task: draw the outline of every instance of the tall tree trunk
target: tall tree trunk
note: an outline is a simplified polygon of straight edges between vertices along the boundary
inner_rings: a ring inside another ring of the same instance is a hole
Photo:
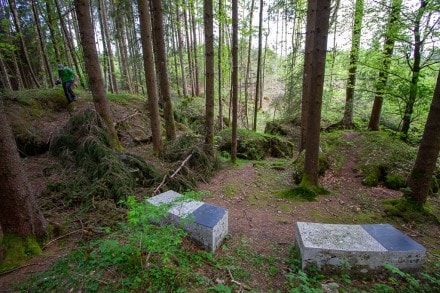
[[[111,93],[112,92],[113,92],[112,82],[110,77],[111,73],[109,64],[109,60],[108,47],[107,39],[104,34],[104,30],[103,9],[103,0],[98,0],[98,18],[101,35],[102,46],[103,56],[100,60],[101,66],[102,66],[103,76],[105,87],[105,89],[106,93],[109,89]],[[92,26],[95,26],[93,17],[92,20]],[[93,16],[93,10],[91,6],[91,10],[90,12]],[[97,43],[98,47],[98,52],[99,50],[99,43]]]
[[[253,130],[256,131],[257,129],[257,118],[259,107],[259,96],[260,92],[261,74],[261,63],[262,47],[262,43],[263,35],[262,37],[263,23],[263,0],[260,0],[259,22],[259,30],[258,49],[257,66],[256,87],[255,95],[254,112],[254,117]]]
[[[324,79],[326,54],[330,8],[330,0],[312,0],[308,2],[308,13],[307,36],[306,46],[305,50],[308,57],[306,61],[311,64],[304,64],[304,74],[306,77],[303,82],[303,86],[308,89],[308,96],[305,97],[308,101],[306,140],[305,146],[306,154],[305,152],[304,174],[301,185],[306,186],[312,185],[317,187],[318,183],[318,171],[319,155],[320,133],[321,110]],[[308,82],[313,82],[313,85],[304,84]],[[309,19],[315,21],[309,25]]]
[[[186,42],[188,61],[189,72],[191,87],[191,94],[194,98],[195,94],[195,78],[193,62],[191,56],[191,47],[190,34],[189,32],[190,30],[188,22],[187,10],[184,7],[183,12],[185,27]]]
[[[95,45],[94,29],[93,28],[90,12],[90,5],[89,0],[75,0],[75,6],[81,38],[81,42],[83,50],[86,69],[89,78],[89,82],[96,111],[101,117],[106,124],[109,135],[112,141],[113,147],[118,150],[122,150],[113,121],[111,110],[106,96],[103,79],[100,67],[99,60]]]
[[[66,48],[67,60],[69,64],[69,66],[73,66],[70,63],[69,59],[71,59],[75,68],[77,74],[79,78],[79,81],[82,87],[85,87],[85,83],[81,73],[82,72],[77,56],[75,55],[75,51],[71,38],[71,36],[68,31],[66,24],[64,20],[65,16],[63,16],[59,0],[55,0],[55,4],[57,8],[59,18],[62,30],[64,35],[64,39],[66,43]],[[93,30],[93,26],[91,26],[92,28]]]
[[[52,4],[50,0],[45,0],[47,16],[47,25],[48,25],[51,38],[55,54],[56,61],[58,64],[62,63],[62,59],[61,54],[59,47],[59,43],[57,35],[55,28],[56,26],[54,18],[54,12],[52,6]]]
[[[249,20],[249,29],[247,57],[247,61],[245,79],[245,91],[244,112],[244,116],[246,123],[246,128],[250,127],[249,126],[248,112],[249,90],[250,79],[251,59],[252,40],[253,34],[253,15],[255,3],[255,0],[251,0],[251,4]],[[254,124],[254,130],[255,128],[255,122]]]
[[[34,83],[37,87],[40,87],[40,85],[36,76],[36,75],[33,70],[31,62],[29,56],[26,44],[25,45],[24,35],[22,31],[20,22],[15,1],[16,0],[9,0],[10,9],[11,9],[13,16],[14,23],[20,42],[20,44],[23,56],[32,79]]]
[[[218,0],[218,8],[219,34],[218,39],[219,37],[218,46],[218,93],[219,127],[219,131],[223,130],[223,102],[222,97],[223,93],[222,72],[223,68],[222,67],[222,54],[223,40],[224,36],[223,35],[224,17],[223,4],[223,0]]]
[[[421,19],[425,11],[427,1],[421,0],[419,9],[415,20],[413,32],[414,32],[413,62],[411,66],[412,75],[410,85],[410,91],[408,100],[406,101],[404,113],[403,117],[402,130],[405,139],[408,139],[408,134],[412,120],[412,116],[414,109],[414,105],[416,101],[418,92],[418,85],[419,77],[421,69],[421,54],[423,42],[420,31]]]
[[[28,181],[26,174],[23,169],[12,131],[8,122],[2,100],[0,100],[0,201],[0,225],[4,235],[9,234],[13,234],[21,236],[33,236],[40,238],[45,237],[47,223],[37,205],[34,192]]]
[[[154,18],[153,25],[154,40],[156,44],[156,62],[159,66],[155,69],[158,71],[160,91],[161,97],[164,103],[164,113],[166,136],[168,140],[173,140],[176,138],[176,134],[174,116],[171,98],[166,55],[166,51],[164,39],[163,16],[161,0],[150,0],[153,18]]]
[[[350,55],[349,60],[349,71],[347,84],[346,89],[346,101],[345,105],[344,116],[342,120],[342,124],[346,127],[353,127],[354,96],[355,85],[356,81],[356,73],[359,56],[360,41],[361,33],[364,4],[364,0],[356,0],[355,4],[355,8],[354,23],[352,34],[352,41]]]
[[[106,40],[109,63],[110,74],[110,78],[112,86],[112,89],[114,93],[118,93],[119,91],[118,85],[117,82],[116,72],[114,62],[114,58],[112,46],[110,37],[110,33],[108,25],[108,19],[107,15],[106,6],[103,0],[99,1],[101,2],[102,8],[101,7],[103,21],[104,35],[104,36]]]
[[[393,56],[394,45],[399,24],[400,14],[402,4],[402,0],[391,0],[391,11],[387,27],[386,29],[382,55],[382,68],[378,75],[378,79],[375,91],[375,96],[371,114],[368,128],[372,131],[380,131],[380,119],[381,111],[383,103],[384,93],[388,79],[388,72],[390,68],[392,54]]]
[[[298,153],[302,152],[306,147],[306,143],[308,124],[309,106],[310,88],[312,84],[311,74],[312,70],[312,64],[313,62],[312,57],[313,49],[314,43],[313,45],[315,31],[316,19],[316,11],[309,10],[317,5],[314,1],[313,6],[308,2],[307,22],[306,31],[306,35],[304,57],[304,68],[303,73],[302,92],[301,115],[301,129],[300,140],[298,146]]]
[[[198,96],[200,95],[200,89],[198,59],[197,37],[196,30],[197,32],[197,27],[195,17],[195,13],[194,4],[191,0],[189,3],[190,7],[190,15],[192,26],[193,41],[194,63],[194,73],[195,95]]]
[[[431,184],[432,178],[440,151],[440,72],[439,70],[436,86],[430,108],[421,143],[418,152],[416,160],[407,183],[410,190],[408,196],[415,203],[417,207],[422,208],[426,202]]]
[[[186,77],[184,60],[183,55],[183,42],[182,33],[181,28],[182,30],[181,19],[181,15],[179,7],[180,2],[178,2],[176,6],[176,16],[177,32],[177,36],[178,52],[180,63],[181,76],[183,93],[184,97],[187,97],[188,95],[187,81]]]
[[[214,152],[214,43],[213,20],[213,0],[204,0],[204,19],[205,41],[205,87],[206,111],[205,118],[206,128],[205,143],[208,149],[213,156]]]
[[[232,74],[231,78],[232,96],[232,126],[231,149],[231,160],[234,164],[237,159],[237,132],[238,110],[238,69],[239,71],[238,62],[238,7],[237,0],[232,0]]]
[[[55,80],[53,74],[52,67],[48,58],[48,54],[46,48],[46,44],[45,39],[46,39],[43,34],[39,17],[38,8],[36,5],[36,1],[32,0],[31,5],[34,17],[40,44],[44,62],[46,73],[49,77],[49,83],[53,88],[55,85]]]
[[[145,77],[147,86],[148,97],[148,103],[150,115],[150,121],[152,133],[153,147],[154,152],[160,153],[162,148],[162,136],[159,109],[159,97],[157,89],[157,85],[154,64],[151,24],[151,18],[149,9],[148,0],[138,0],[138,8],[140,21],[142,48],[144,64]]]
[[[121,71],[123,76],[122,80],[126,88],[130,93],[134,93],[133,84],[133,79],[131,70],[129,69],[128,62],[127,42],[126,33],[126,22],[125,17],[118,11],[122,11],[123,7],[121,2],[115,3],[115,0],[112,0],[112,5],[116,11],[114,12],[115,18],[115,25],[117,42],[119,50],[120,62]]]

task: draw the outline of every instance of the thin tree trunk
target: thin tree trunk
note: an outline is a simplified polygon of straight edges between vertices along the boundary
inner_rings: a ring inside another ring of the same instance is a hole
[[[181,76],[183,92],[184,97],[188,97],[187,81],[186,77],[184,60],[183,55],[183,41],[181,27],[182,29],[181,20],[181,15],[179,7],[179,5],[176,5],[176,10],[177,30],[177,35],[178,41],[177,39],[178,49],[178,53],[180,62]],[[176,3],[180,5],[180,2]]]
[[[37,30],[40,42],[41,50],[42,51],[45,68],[46,73],[49,77],[49,83],[53,88],[55,85],[55,81],[49,59],[48,58],[48,54],[46,48],[45,38],[42,31],[38,12],[35,0],[32,0],[31,4],[34,17]]]
[[[355,85],[356,81],[356,77],[357,65],[359,57],[360,40],[361,34],[362,22],[363,14],[364,0],[356,0],[355,4],[355,8],[354,23],[352,34],[352,41],[350,54],[349,61],[349,74],[346,89],[346,101],[345,105],[344,116],[342,120],[342,124],[346,127],[353,127],[354,96]]]
[[[195,94],[195,83],[194,68],[191,56],[191,44],[189,30],[190,30],[188,22],[187,12],[185,8],[184,7],[183,11],[185,27],[186,43],[188,60],[189,72],[191,87],[191,94],[194,98]]]
[[[152,10],[152,14],[154,19],[153,24],[153,28],[154,40],[156,44],[156,61],[159,67],[157,67],[159,79],[160,93],[162,99],[164,103],[164,113],[166,136],[168,140],[173,140],[176,138],[176,134],[174,116],[171,98],[166,55],[166,51],[164,39],[163,19],[163,15],[161,3],[161,0],[150,0]]]
[[[85,83],[82,76],[81,72],[81,67],[79,66],[79,62],[73,52],[75,51],[71,40],[71,37],[67,29],[67,28],[66,24],[64,20],[65,16],[62,15],[61,7],[59,1],[60,0],[55,0],[55,4],[57,8],[59,18],[62,30],[64,34],[64,39],[66,43],[66,51],[68,62],[70,58],[73,63],[75,67],[76,72],[79,78],[80,83],[82,87],[85,87]],[[73,65],[69,62],[69,67]]]
[[[86,67],[86,71],[89,78],[89,82],[96,111],[101,117],[107,126],[107,130],[112,142],[113,147],[118,150],[122,150],[113,121],[112,115],[106,94],[104,88],[104,83],[99,63],[99,59],[95,45],[95,39],[91,16],[90,13],[90,4],[88,0],[75,0],[75,6],[81,38],[81,42],[83,50]]]
[[[214,153],[214,43],[213,20],[213,5],[212,0],[204,0],[204,5],[203,9],[204,13],[205,46],[205,83],[206,115],[205,113],[206,128],[205,143],[211,155],[215,154]]]
[[[107,14],[105,6],[106,6],[103,0],[98,1],[100,2],[100,6],[103,28],[103,39],[105,39],[105,43],[107,47],[107,54],[109,69],[109,78],[112,92],[117,93],[119,92],[116,75],[115,69],[113,52],[110,37],[110,31],[109,33]]]
[[[249,92],[250,75],[251,63],[251,51],[252,47],[253,25],[253,15],[255,3],[255,0],[251,0],[251,4],[249,20],[249,31],[247,57],[247,61],[245,79],[245,94],[244,109],[244,113],[246,124],[246,128],[250,127],[249,126],[248,112]],[[255,122],[254,125],[255,127]]]
[[[150,121],[152,133],[153,147],[154,152],[160,153],[162,148],[162,135],[159,108],[159,95],[157,89],[157,84],[155,72],[154,63],[151,24],[151,18],[149,9],[148,0],[138,0],[138,7],[141,26],[141,36],[144,65],[145,77],[147,86],[148,98],[148,103],[150,115]]]
[[[257,129],[257,118],[259,106],[259,95],[260,91],[261,73],[261,63],[262,47],[262,43],[263,35],[262,37],[263,23],[263,0],[260,0],[259,24],[259,34],[258,49],[257,66],[256,87],[255,96],[254,113],[254,117],[253,130],[256,131]]]
[[[421,69],[420,65],[421,63],[421,54],[423,42],[421,38],[421,33],[420,31],[421,19],[426,9],[427,1],[420,1],[420,6],[416,18],[413,31],[414,33],[414,41],[413,58],[413,62],[411,66],[412,75],[410,85],[410,91],[408,100],[406,101],[404,113],[403,117],[402,132],[406,140],[408,138],[408,134],[412,120],[412,116],[414,109],[414,105],[416,101],[418,92],[418,85],[419,77]]]
[[[20,22],[15,1],[16,0],[9,0],[9,4],[13,15],[14,24],[17,31],[17,35],[18,35],[23,56],[32,79],[34,83],[39,89],[40,85],[36,76],[33,70],[30,60],[26,44],[25,43],[24,36],[22,31]]]
[[[223,0],[218,0],[218,2],[219,34],[218,39],[219,37],[218,46],[218,96],[219,118],[219,131],[223,130],[223,104],[222,97],[223,93],[222,72],[223,68],[222,67],[222,57],[223,35],[224,18],[223,5]]]
[[[195,14],[194,5],[192,1],[190,1],[190,15],[192,26],[193,40],[194,62],[194,72],[195,80],[194,78],[195,88],[195,95],[198,96],[200,95],[200,89],[198,59],[197,36],[196,34],[197,28],[195,18]]]
[[[238,9],[237,0],[232,0],[232,74],[231,78],[232,96],[232,126],[231,149],[231,159],[232,163],[235,163],[237,159],[237,136],[238,104],[238,42]]]
[[[393,54],[395,40],[399,24],[400,14],[402,4],[402,0],[391,0],[391,11],[390,16],[386,30],[384,43],[382,55],[382,68],[378,75],[378,79],[376,87],[376,91],[373,105],[368,128],[372,131],[380,131],[380,119],[381,111],[383,103],[384,93],[388,79],[388,72],[390,68],[391,62],[391,58]]]
[[[55,30],[54,12],[52,8],[52,4],[50,0],[45,0],[46,5],[47,17],[48,18],[47,25],[48,25],[51,38],[55,54],[56,60],[58,64],[62,63],[62,59],[61,54],[59,48],[59,44],[56,31]]]
[[[12,90],[13,89],[4,61],[4,58],[0,51],[0,72],[2,80],[2,84],[4,88],[8,90]]]

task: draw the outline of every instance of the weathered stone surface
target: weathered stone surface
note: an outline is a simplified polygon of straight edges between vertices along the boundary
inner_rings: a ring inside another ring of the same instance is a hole
[[[404,271],[411,271],[418,270],[422,265],[426,250],[424,247],[396,229],[388,224],[356,225],[326,224],[298,222],[296,232],[296,241],[301,253],[303,270],[315,265],[319,270],[344,271],[348,270],[353,273],[359,273],[364,274],[376,271],[383,271],[383,265],[387,263],[396,267]]]
[[[188,234],[191,238],[200,244],[209,251],[214,252],[219,246],[228,232],[228,210],[223,208],[211,205],[198,201],[184,200],[182,195],[173,191],[168,191],[146,200],[150,203],[156,206],[169,205],[168,216],[160,222],[152,221],[162,225],[168,223],[172,223],[176,225],[180,225]]]

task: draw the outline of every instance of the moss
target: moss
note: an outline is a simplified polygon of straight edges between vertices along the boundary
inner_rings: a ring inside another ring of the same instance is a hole
[[[385,178],[385,185],[386,187],[391,189],[398,190],[406,186],[406,180],[403,176],[399,175],[386,175]]]
[[[30,256],[37,255],[43,253],[35,237],[31,236],[26,236],[26,237],[13,234],[4,234],[2,241],[1,246],[5,252],[4,255],[3,260],[0,264],[0,271],[5,271],[11,269],[20,265],[24,261],[28,260]]]
[[[404,195],[402,198],[398,199],[387,200],[383,201],[385,213],[389,216],[396,217],[400,217],[404,220],[408,222],[412,222],[421,223],[429,222],[440,223],[440,221],[435,215],[430,212],[430,207],[427,205],[420,206]]]
[[[293,168],[293,172],[292,177],[295,184],[299,184],[302,182],[303,176],[303,171],[305,159],[305,152],[304,153],[303,151],[294,163]],[[320,152],[319,154],[318,163],[318,174],[319,176],[323,176],[330,166],[330,163],[328,158],[324,153]]]

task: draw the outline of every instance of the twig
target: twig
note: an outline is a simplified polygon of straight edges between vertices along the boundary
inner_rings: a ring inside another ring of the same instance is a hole
[[[178,172],[180,171],[187,161],[191,158],[192,154],[189,154],[181,164],[170,177],[171,179],[175,177]],[[162,182],[159,185],[153,192],[153,194],[156,194],[159,190],[165,183],[167,176],[166,174],[163,178]]]
[[[248,286],[244,284],[239,282],[234,279],[232,274],[229,268],[227,268],[232,283],[236,283],[235,284],[240,286],[240,288],[244,288],[246,290],[251,291],[251,288]]]
[[[78,232],[82,232],[83,230],[84,229],[80,229],[73,231],[61,236],[54,239],[50,241],[46,244],[44,245],[42,249],[44,250],[45,249],[54,242],[61,239],[66,237],[70,235]]]
[[[139,114],[138,110],[136,108],[136,110],[133,114],[129,115],[126,117],[125,117],[118,121],[117,122],[116,124],[120,124],[120,123],[125,121],[126,120],[127,120],[132,117]]]
[[[158,191],[162,186],[164,184],[167,177],[167,175],[164,176],[162,181],[159,185],[153,192],[153,194],[156,194]]]
[[[182,168],[185,164],[192,156],[192,154],[191,154],[189,155],[188,155],[186,159],[182,162],[178,169],[170,176],[170,178],[174,178],[174,177]]]
[[[12,269],[6,271],[0,272],[0,275],[5,275],[13,272],[23,268],[26,267],[36,265],[38,264],[35,264],[31,263],[33,264],[28,264],[16,267]]]

